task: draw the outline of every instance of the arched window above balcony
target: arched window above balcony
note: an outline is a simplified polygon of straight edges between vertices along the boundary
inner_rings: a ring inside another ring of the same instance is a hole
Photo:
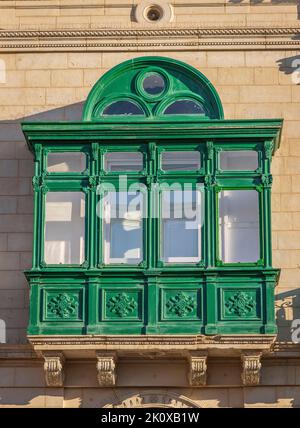
[[[109,119],[120,120],[132,115],[138,120],[172,120],[177,121],[179,116],[189,120],[194,118],[211,119],[223,119],[223,111],[220,99],[215,89],[211,83],[201,72],[186,64],[169,58],[157,57],[143,57],[121,63],[109,71],[98,80],[92,89],[88,97],[84,108],[83,121],[101,121]]]

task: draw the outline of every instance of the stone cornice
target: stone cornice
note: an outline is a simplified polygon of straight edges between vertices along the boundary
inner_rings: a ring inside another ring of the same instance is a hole
[[[91,349],[109,350],[128,349],[132,351],[132,356],[138,357],[141,345],[147,352],[150,358],[154,357],[165,356],[163,352],[159,352],[159,347],[162,351],[167,345],[181,351],[190,350],[191,352],[210,348],[213,349],[216,345],[224,350],[234,348],[242,350],[250,347],[253,348],[258,347],[264,351],[264,358],[271,363],[273,360],[275,365],[282,360],[286,365],[286,359],[299,360],[300,356],[300,344],[295,344],[291,342],[282,342],[274,341],[274,336],[270,335],[248,335],[204,336],[200,335],[166,336],[99,336],[88,335],[84,336],[29,336],[28,338],[31,344],[18,345],[0,344],[0,365],[31,365],[35,363],[41,364],[42,353],[38,352],[39,358],[33,348],[43,350],[47,347],[64,350],[84,347],[86,350]],[[223,352],[220,356],[215,356],[216,361],[223,360]],[[92,358],[91,353],[86,356]]]
[[[146,356],[151,353],[161,357],[168,357],[171,355],[175,357],[183,357],[192,352],[205,351],[208,356],[219,356],[228,357],[239,356],[243,351],[268,352],[273,344],[275,337],[274,335],[218,335],[214,336],[194,335],[150,335],[144,336],[122,335],[115,335],[109,336],[105,335],[67,336],[57,336],[29,335],[28,339],[39,356],[46,351],[63,351],[68,358],[75,356],[92,355],[92,353],[114,351],[121,357],[128,356]]]
[[[269,27],[271,28],[261,27],[213,27],[203,28],[205,27],[181,28],[180,26],[176,28],[158,28],[154,29],[144,28],[133,29],[125,28],[110,28],[88,29],[84,30],[80,29],[32,30],[0,30],[0,39],[31,38],[73,38],[108,37],[112,38],[127,37],[180,37],[195,36],[199,37],[204,36],[270,36],[283,35],[287,36],[292,35],[300,35],[300,27]]]
[[[203,49],[249,49],[254,48],[259,49],[270,48],[274,49],[293,48],[297,49],[300,45],[300,26],[286,27],[272,27],[268,28],[262,27],[212,27],[208,28],[200,27],[176,27],[151,29],[147,28],[110,28],[88,29],[38,29],[16,30],[0,30],[0,51],[21,51],[82,50],[88,51],[99,50],[120,51],[129,49],[134,50],[150,50],[154,48],[158,51],[188,49],[194,50]]]

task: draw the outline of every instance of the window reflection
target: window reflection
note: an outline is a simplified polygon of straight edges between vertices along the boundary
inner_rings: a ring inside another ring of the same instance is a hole
[[[165,109],[164,114],[168,115],[175,114],[173,115],[184,114],[205,114],[204,108],[203,107],[199,102],[191,100],[177,100],[171,104]]]
[[[187,191],[177,190],[171,191],[167,190],[162,192],[161,202],[162,204],[162,259],[168,263],[188,263],[200,261],[201,253],[201,191]]]
[[[165,81],[163,77],[159,74],[157,73],[151,73],[144,78],[143,83],[143,88],[146,93],[153,96],[158,95],[159,95],[164,91],[165,87]]]
[[[45,223],[45,238],[44,259],[47,264],[81,264],[84,260],[85,256],[84,252],[85,232],[85,201],[83,192],[48,192],[46,196]]]
[[[105,116],[112,115],[144,115],[143,111],[139,106],[134,103],[130,101],[117,101],[112,103],[106,107],[103,111],[103,115],[107,115]]]
[[[125,172],[134,171],[141,171],[143,168],[143,157],[142,153],[138,152],[110,152],[105,154],[105,171],[116,172],[121,171]]]
[[[196,170],[200,169],[201,164],[200,159],[200,153],[197,151],[191,151],[189,152],[185,151],[164,151],[162,154],[162,169],[166,171],[178,171],[183,170],[187,171],[192,170]]]
[[[105,264],[113,263],[132,264],[137,264],[142,260],[143,256],[143,193],[138,192],[107,192],[104,199],[104,230]]]
[[[81,152],[52,152],[48,153],[47,160],[47,172],[83,172],[85,168],[86,164],[86,155]]]
[[[256,151],[246,150],[228,150],[220,152],[220,166],[222,170],[232,170],[230,171],[239,170],[256,170],[258,167],[258,154]]]
[[[250,262],[256,262],[259,258],[259,196],[257,191],[253,190],[225,190],[220,192],[219,197],[219,227],[221,260],[227,263]]]

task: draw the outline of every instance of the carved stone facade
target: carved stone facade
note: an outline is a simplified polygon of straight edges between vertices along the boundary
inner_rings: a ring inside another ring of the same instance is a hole
[[[262,366],[261,359],[261,354],[242,354],[242,379],[243,385],[248,386],[254,386],[259,385],[260,381],[260,375]]]
[[[44,352],[43,355],[45,361],[44,364],[44,368],[45,378],[47,386],[52,387],[62,387],[64,383],[64,367],[65,359],[63,354],[58,352]]]
[[[112,353],[97,353],[97,376],[98,382],[100,387],[112,387],[116,385],[116,381],[117,377],[116,373],[116,369],[117,353],[116,352]]]
[[[207,368],[207,355],[194,355],[192,352],[189,357],[189,382],[191,386],[205,386],[206,384]]]

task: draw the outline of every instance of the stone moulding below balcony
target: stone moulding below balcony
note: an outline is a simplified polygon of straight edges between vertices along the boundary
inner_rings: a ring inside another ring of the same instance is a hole
[[[275,340],[275,335],[214,335],[210,336],[200,335],[104,335],[86,335],[82,336],[72,335],[29,335],[28,340],[33,347],[36,353],[40,356],[46,351],[52,351],[63,352],[66,358],[93,358],[97,352],[105,351],[106,352],[110,351],[117,352],[118,356],[133,357],[137,355],[142,358],[150,353],[165,357],[173,356],[178,358],[182,357],[186,358],[191,352],[205,351],[208,356],[217,357],[238,357],[244,352],[258,352],[265,353],[270,352]]]
[[[137,359],[183,359],[187,361],[188,367],[188,373],[187,380],[190,387],[202,387],[206,385],[207,373],[209,366],[208,358],[213,357],[234,358],[239,357],[241,362],[241,376],[242,384],[246,386],[258,385],[260,381],[261,363],[261,357],[272,348],[276,335],[221,335],[215,336],[193,335],[150,335],[146,336],[120,335],[111,336],[107,335],[65,336],[40,336],[29,335],[28,339],[39,357],[44,358],[44,370],[46,385],[52,387],[62,387],[64,380],[64,365],[66,359],[94,359],[97,372],[97,379],[100,387],[112,387],[117,386],[118,358]]]

